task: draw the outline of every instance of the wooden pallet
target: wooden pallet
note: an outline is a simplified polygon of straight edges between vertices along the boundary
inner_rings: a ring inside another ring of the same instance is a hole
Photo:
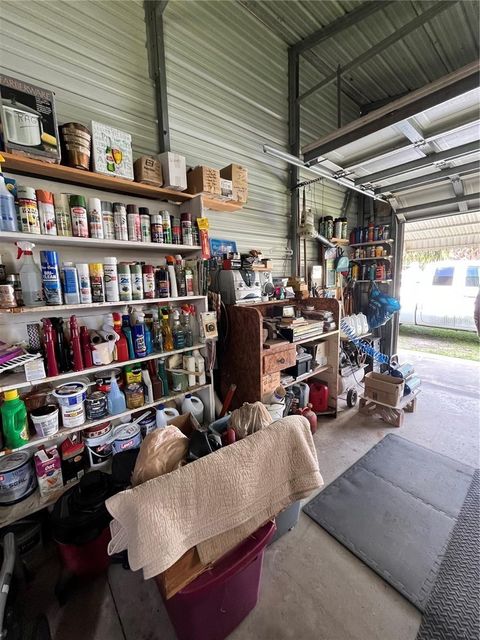
[[[396,407],[380,402],[364,396],[360,398],[359,411],[371,417],[376,415],[389,424],[396,427],[402,427],[405,413],[413,413],[416,409],[416,399],[421,389],[417,389],[411,394],[404,397]]]

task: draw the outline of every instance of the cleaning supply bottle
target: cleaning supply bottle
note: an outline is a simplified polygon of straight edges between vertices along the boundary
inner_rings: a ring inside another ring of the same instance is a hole
[[[54,331],[56,343],[56,355],[59,368],[62,373],[69,371],[71,369],[70,356],[69,350],[66,343],[63,324],[63,318],[59,317],[51,318],[51,320]]]
[[[63,304],[62,289],[61,284],[58,253],[55,251],[45,250],[40,252],[40,258],[42,270],[42,281],[43,289],[47,305],[52,305],[54,306]]]
[[[115,415],[124,412],[126,409],[126,401],[123,392],[119,389],[118,384],[116,378],[114,374],[112,374],[110,382],[110,389],[107,395],[107,402],[108,410],[110,415]]]
[[[165,405],[160,403],[157,407],[156,412],[156,427],[159,428],[165,428],[167,425],[167,418],[165,414]]]
[[[182,414],[187,413],[192,413],[197,420],[201,425],[203,422],[204,410],[204,406],[202,401],[198,398],[190,394],[186,394],[181,406]]]
[[[154,402],[154,397],[152,379],[151,381],[150,374],[148,368],[142,368],[142,378],[143,384],[145,388],[145,395],[146,403],[150,404]]]
[[[81,347],[80,336],[80,332],[78,322],[76,316],[72,315],[69,322],[70,336],[70,344],[73,367],[74,371],[81,371],[84,367]]]
[[[55,339],[53,327],[51,320],[47,318],[42,319],[43,327],[43,339],[47,365],[47,373],[49,377],[56,376],[59,374],[55,345]]]
[[[181,317],[180,317],[183,333],[184,333],[185,347],[192,347],[194,343],[193,330],[191,324],[191,318],[192,308],[188,305],[184,305],[182,309]]]
[[[191,352],[183,354],[183,369],[189,372],[188,375],[188,388],[191,389],[196,386],[196,378],[195,374],[196,364],[195,358]]]
[[[183,349],[185,346],[185,336],[180,322],[179,313],[178,309],[175,309],[173,313],[173,324],[172,328],[173,340],[174,349]]]
[[[85,368],[89,368],[93,366],[92,346],[88,329],[86,326],[80,326],[80,340],[82,352],[83,360]]]
[[[32,251],[35,245],[31,242],[21,241],[16,243],[18,250],[17,255],[17,259],[23,258],[19,271],[20,280],[22,289],[22,293],[25,306],[40,306],[44,304],[44,300],[41,271],[33,259],[33,255]]]
[[[174,344],[172,332],[170,325],[168,313],[166,310],[161,310],[159,307],[159,318],[161,313],[162,328],[163,342],[163,347],[165,351],[172,351],[174,348]]]
[[[65,304],[70,304],[74,305],[80,303],[80,293],[77,269],[72,262],[64,262],[62,272],[62,276]]]
[[[116,351],[115,358],[116,361],[121,362],[127,361],[129,357],[127,340],[122,331],[122,323],[121,314],[117,312],[112,313],[113,323],[113,327],[115,332],[118,336],[115,346]]]
[[[166,256],[166,262],[168,275],[170,286],[170,294],[172,298],[178,297],[178,290],[176,281],[175,268],[175,258],[172,256]]]
[[[186,287],[185,274],[185,269],[181,255],[175,255],[176,262],[175,267],[175,273],[177,286],[178,296],[183,297],[187,295]]]
[[[18,448],[28,443],[29,440],[27,414],[27,410],[24,402],[20,398],[17,390],[4,391],[4,402],[0,408],[6,447],[12,449]]]
[[[0,230],[5,231],[18,231],[17,216],[14,196],[6,187],[3,175],[0,172]],[[0,163],[4,161],[4,157],[0,155]]]
[[[158,359],[158,378],[161,380],[163,388],[163,396],[168,395],[169,389],[166,368],[165,359]]]

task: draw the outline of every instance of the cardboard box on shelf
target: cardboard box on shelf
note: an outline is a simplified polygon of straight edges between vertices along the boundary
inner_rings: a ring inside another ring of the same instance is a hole
[[[160,161],[156,158],[148,156],[142,156],[134,162],[134,171],[135,181],[141,183],[148,184],[159,187],[163,185],[162,167]]]
[[[201,194],[215,196],[221,196],[221,191],[220,174],[219,170],[208,166],[200,165],[187,172],[187,183],[188,185],[187,192],[194,195]]]
[[[370,372],[365,375],[365,396],[373,400],[396,407],[403,396],[405,383],[403,379],[379,373]]]
[[[158,158],[161,164],[163,177],[163,187],[166,188],[179,191],[184,191],[187,189],[186,168],[186,162],[185,157],[177,153],[171,152],[165,152],[158,155]]]
[[[54,94],[48,90],[22,81],[16,78],[0,74],[0,117],[3,136],[3,149],[8,152],[24,154],[31,157],[51,162],[59,163],[61,157],[56,115]]]
[[[220,177],[226,180],[232,180],[232,191],[233,201],[242,203],[246,203],[248,198],[248,170],[244,167],[238,164],[232,164],[220,170]]]

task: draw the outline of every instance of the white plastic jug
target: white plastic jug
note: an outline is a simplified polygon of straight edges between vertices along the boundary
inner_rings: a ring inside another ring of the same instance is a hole
[[[179,415],[179,412],[173,408],[167,407],[163,404],[159,404],[156,410],[156,428],[165,428],[173,418]]]
[[[187,394],[184,399],[181,406],[182,413],[192,413],[199,423],[203,425],[204,408],[204,404],[198,397]]]

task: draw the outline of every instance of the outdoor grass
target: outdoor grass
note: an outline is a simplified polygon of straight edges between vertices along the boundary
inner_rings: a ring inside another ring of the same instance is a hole
[[[410,325],[401,325],[399,333],[399,347],[405,349],[437,354],[480,362],[480,340],[475,332],[470,332]]]

